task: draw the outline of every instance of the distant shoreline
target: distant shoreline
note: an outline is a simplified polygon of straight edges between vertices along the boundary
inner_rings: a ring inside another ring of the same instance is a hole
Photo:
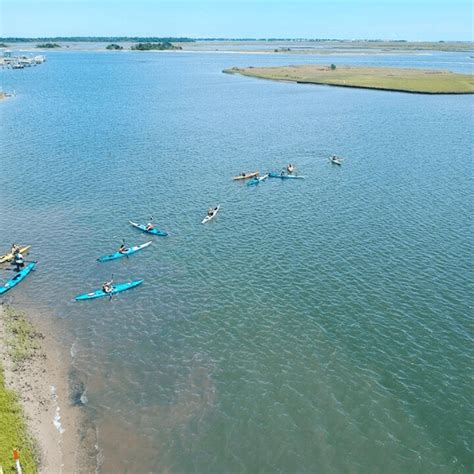
[[[116,44],[124,49],[116,51],[130,51],[131,46],[141,43],[161,42],[165,40],[182,49],[183,52],[227,52],[304,55],[357,54],[369,52],[373,54],[419,54],[425,52],[474,52],[474,42],[464,41],[440,42],[416,42],[394,41],[309,40],[275,39],[262,40],[248,39],[203,39],[181,38],[129,38],[125,37],[81,38],[55,37],[51,38],[0,38],[0,43],[4,48],[42,51],[35,45],[50,42],[59,45],[54,50],[65,51],[105,51],[108,44]]]
[[[416,94],[445,95],[453,95],[474,94],[474,76],[470,74],[461,74],[444,71],[413,69],[391,68],[335,66],[309,65],[300,65],[298,66],[233,68],[223,70],[224,73],[241,75],[260,79],[264,79],[282,82],[292,82],[300,84],[310,84],[362,89],[368,89],[393,92],[400,92]]]

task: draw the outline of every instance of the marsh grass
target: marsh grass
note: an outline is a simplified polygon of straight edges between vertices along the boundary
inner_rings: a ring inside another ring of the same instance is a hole
[[[374,89],[404,92],[432,94],[465,94],[474,93],[474,74],[460,74],[447,71],[393,68],[375,68],[340,66],[332,70],[330,66],[314,65],[297,65],[295,66],[271,67],[233,68],[224,70],[223,72],[273,80],[349,87]]]

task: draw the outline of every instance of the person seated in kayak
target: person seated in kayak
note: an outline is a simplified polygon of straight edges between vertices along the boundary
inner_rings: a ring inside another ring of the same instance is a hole
[[[155,227],[150,221],[148,224],[147,222],[146,229],[148,231],[153,230]]]
[[[209,208],[207,214],[209,215],[207,216],[212,216],[214,213],[216,209],[217,208]]]
[[[280,174],[280,176],[285,176],[286,172],[285,174],[285,170],[282,170]]]
[[[111,293],[113,289],[112,282],[113,284],[113,280],[112,280],[108,282],[104,282],[102,286],[102,291],[103,289],[104,293]]]
[[[241,174],[242,177],[245,177],[246,175],[245,171],[244,173],[243,171]]]
[[[294,165],[290,163],[289,165],[288,163],[287,170],[290,174],[294,169]]]
[[[24,258],[19,249],[15,252],[14,259],[14,263],[16,267],[16,271],[19,272],[22,267],[23,269],[24,265]]]
[[[128,250],[125,245],[126,244],[122,243],[119,248],[118,252],[122,254],[127,252]]]
[[[13,243],[11,247],[11,252],[14,256],[19,250],[20,252],[20,246],[14,243]]]

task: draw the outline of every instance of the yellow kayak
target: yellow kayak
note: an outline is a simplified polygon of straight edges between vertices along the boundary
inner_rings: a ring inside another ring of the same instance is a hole
[[[4,255],[0,256],[0,263],[3,263],[12,261],[14,256],[13,255],[13,254],[10,250],[10,252]],[[31,245],[27,245],[27,246],[20,247],[20,252],[25,255],[26,254],[28,253],[31,247]]]
[[[233,180],[235,180],[248,179],[259,175],[259,171],[255,171],[257,172],[242,173],[241,175],[234,177],[233,176]]]

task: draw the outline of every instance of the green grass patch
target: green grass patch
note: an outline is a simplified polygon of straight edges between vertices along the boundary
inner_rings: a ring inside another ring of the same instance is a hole
[[[0,365],[0,464],[5,474],[15,472],[15,463],[13,459],[13,449],[18,449],[20,456],[20,460],[24,474],[37,473],[37,450],[34,442],[28,434],[23,414],[16,395],[5,387],[3,369]]]
[[[378,68],[339,66],[333,68],[329,66],[315,65],[298,65],[296,66],[233,68],[224,70],[225,73],[238,74],[265,79],[327,85],[405,92],[432,94],[474,94],[474,74],[460,74],[447,71],[393,68]]]

